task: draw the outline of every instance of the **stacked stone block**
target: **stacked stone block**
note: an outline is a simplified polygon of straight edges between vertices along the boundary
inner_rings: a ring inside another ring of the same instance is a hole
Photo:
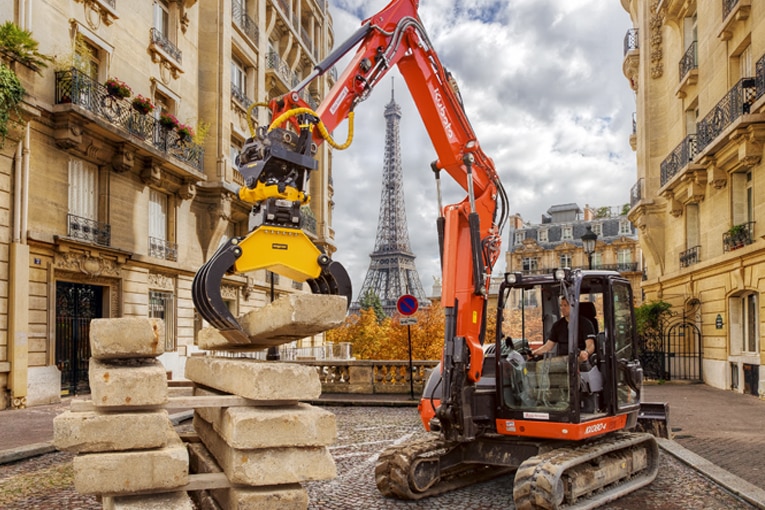
[[[178,490],[189,482],[189,465],[187,449],[173,428],[166,411],[158,408],[168,402],[168,385],[165,369],[155,357],[163,353],[161,320],[141,318],[93,319],[90,328],[91,353],[89,379],[94,410],[85,412],[67,411],[54,419],[54,444],[58,449],[78,453],[73,462],[75,490],[84,494],[104,495],[104,509],[155,508],[192,510],[192,504],[186,493]],[[132,493],[166,491],[170,494],[136,495]]]

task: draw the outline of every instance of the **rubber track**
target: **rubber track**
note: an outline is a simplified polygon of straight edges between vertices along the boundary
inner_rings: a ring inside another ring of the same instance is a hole
[[[424,457],[438,456],[449,451],[454,446],[439,438],[426,438],[396,445],[389,447],[380,454],[375,470],[376,485],[381,494],[386,497],[410,500],[417,500],[433,496],[485,481],[510,472],[513,469],[471,464],[465,464],[461,467],[454,468],[440,475],[440,480],[424,492],[415,492],[409,479],[412,464],[418,459]]]
[[[658,468],[658,449],[654,438],[648,434],[618,433],[602,440],[577,447],[555,449],[528,459],[519,467],[515,475],[513,496],[517,510],[557,509],[580,510],[596,508],[616,499],[650,483],[655,479]],[[597,489],[569,506],[563,495],[563,478],[567,470],[594,459],[645,444],[649,442],[648,465],[646,469],[603,488]]]

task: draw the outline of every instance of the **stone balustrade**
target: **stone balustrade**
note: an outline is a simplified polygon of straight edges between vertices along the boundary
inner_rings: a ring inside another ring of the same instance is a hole
[[[405,360],[389,361],[325,360],[295,361],[295,363],[317,367],[322,387],[322,393],[387,394],[410,393],[409,362]],[[417,360],[412,362],[414,392],[421,393],[431,369],[437,365],[438,360]]]

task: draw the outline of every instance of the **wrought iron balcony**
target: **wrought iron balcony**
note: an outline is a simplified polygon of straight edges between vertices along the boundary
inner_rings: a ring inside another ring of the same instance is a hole
[[[246,109],[251,105],[253,101],[249,98],[246,95],[241,89],[241,88],[236,85],[232,83],[231,86],[231,94],[233,98],[237,101]]]
[[[690,134],[671,152],[660,165],[661,173],[660,185],[663,187],[670,180],[681,170],[689,164],[697,154],[697,136],[694,134]]]
[[[632,187],[630,193],[630,208],[635,207],[639,201],[643,199],[643,193],[644,179],[640,178]]]
[[[179,64],[182,64],[182,54],[181,50],[156,28],[151,28],[151,40],[154,45],[160,48]]]
[[[748,222],[741,224],[735,225],[723,234],[723,248],[724,252],[731,251],[753,243],[754,241],[753,237],[754,225],[755,222]]]
[[[695,40],[689,47],[681,59],[679,63],[679,80],[682,82],[686,75],[692,70],[697,69],[698,65],[697,58],[697,43]]]
[[[755,79],[756,97],[758,99],[764,95],[765,95],[765,54],[756,62],[756,75]]]
[[[203,169],[204,150],[202,146],[183,140],[176,130],[164,129],[152,115],[142,114],[135,110],[129,100],[111,96],[103,85],[93,80],[83,73],[73,68],[71,70],[56,72],[56,104],[75,104],[85,109],[96,116],[120,128],[128,133],[131,139],[137,139],[187,164],[200,171]]]
[[[636,28],[632,28],[627,30],[624,40],[624,56],[631,50],[635,50],[639,49],[639,30]]]
[[[739,0],[722,0],[722,18],[725,19],[733,10]]]
[[[686,250],[680,253],[679,259],[680,267],[684,268],[697,263],[701,261],[700,254],[700,247],[701,246],[697,245]]]
[[[302,229],[310,233],[317,234],[317,221],[311,209],[307,206],[303,206],[300,210],[302,223],[301,224]]]
[[[730,125],[742,115],[750,113],[750,108],[756,96],[755,79],[748,77],[740,80],[697,125],[698,145],[698,150],[701,151],[706,147]]]
[[[110,225],[97,222],[97,221],[71,214],[67,214],[67,221],[68,226],[67,233],[68,237],[79,240],[84,241],[103,246],[110,246]]]
[[[266,57],[266,67],[275,71],[284,84],[289,88],[294,80],[294,74],[289,67],[274,50],[269,50],[269,51]]]
[[[167,241],[163,239],[149,236],[149,256],[170,261],[178,261],[178,256],[177,244]]]
[[[258,44],[259,36],[259,29],[256,21],[249,17],[246,13],[243,5],[237,0],[232,0],[232,17],[234,22],[254,44]]]

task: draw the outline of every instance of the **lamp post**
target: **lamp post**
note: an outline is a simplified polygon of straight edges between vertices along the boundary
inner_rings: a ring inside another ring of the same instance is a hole
[[[591,230],[591,226],[588,225],[586,228],[586,232],[581,237],[583,249],[588,258],[588,269],[592,269],[592,254],[594,253],[597,239],[598,235]]]

